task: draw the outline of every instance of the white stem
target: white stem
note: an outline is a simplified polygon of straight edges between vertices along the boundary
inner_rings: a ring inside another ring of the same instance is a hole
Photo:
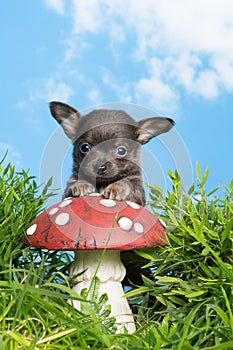
[[[130,334],[136,330],[132,313],[126,298],[122,297],[124,293],[121,283],[126,273],[125,268],[120,259],[120,251],[107,250],[102,257],[103,251],[76,251],[75,260],[71,267],[70,276],[72,277],[78,274],[82,273],[80,276],[76,277],[75,282],[79,282],[72,289],[79,294],[83,288],[89,288],[92,279],[95,274],[100,280],[99,296],[106,292],[108,296],[108,302],[111,306],[111,312],[110,316],[116,317],[117,330],[118,334],[124,332],[124,326]],[[73,302],[75,308],[80,309],[80,304],[78,300]],[[101,258],[102,260],[100,266],[98,267]]]

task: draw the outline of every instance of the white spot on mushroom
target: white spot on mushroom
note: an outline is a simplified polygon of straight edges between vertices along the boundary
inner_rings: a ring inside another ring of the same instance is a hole
[[[122,229],[126,231],[130,230],[133,224],[133,223],[131,219],[127,217],[121,217],[118,221],[118,223],[121,229]]]
[[[166,228],[167,226],[165,222],[161,219],[159,217],[159,220],[162,226]]]
[[[142,224],[137,222],[135,224],[134,222],[134,227],[135,231],[139,233],[143,233],[144,232],[144,228]]]
[[[64,201],[60,203],[59,207],[62,208],[67,206],[72,203],[72,199],[65,199]]]
[[[116,201],[109,199],[103,199],[99,201],[100,204],[106,207],[112,207],[116,206]]]
[[[62,213],[60,214],[56,217],[55,222],[57,225],[61,226],[65,225],[69,222],[70,218],[68,213]]]
[[[140,209],[140,205],[134,202],[128,201],[125,202],[132,208],[136,210],[139,210]]]
[[[53,215],[57,213],[59,209],[56,207],[54,208],[49,211],[49,215]]]
[[[94,192],[95,193],[90,193],[89,196],[98,197],[102,195],[100,193],[96,193]]]
[[[28,236],[33,235],[35,232],[37,228],[37,224],[34,224],[28,228],[27,231],[26,230]]]

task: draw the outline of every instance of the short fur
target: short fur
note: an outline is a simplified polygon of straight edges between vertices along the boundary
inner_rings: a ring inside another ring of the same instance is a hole
[[[67,184],[63,197],[74,196],[72,197],[84,196],[94,192],[102,193],[106,198],[120,200],[128,200],[133,201],[144,206],[146,202],[141,170],[140,147],[154,137],[169,130],[174,126],[174,122],[171,118],[154,117],[143,120],[137,122],[125,112],[120,110],[95,110],[83,117],[75,108],[60,102],[50,102],[50,110],[52,115],[62,127],[67,135],[73,142],[73,169],[72,174]]]

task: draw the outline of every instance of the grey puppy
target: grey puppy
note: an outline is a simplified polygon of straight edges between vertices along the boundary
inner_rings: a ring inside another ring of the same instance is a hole
[[[62,127],[67,136],[72,140],[73,146],[73,169],[72,174],[67,184],[63,197],[75,197],[84,196],[94,192],[98,192],[103,194],[105,198],[120,200],[130,200],[144,206],[146,202],[142,178],[140,150],[142,145],[146,143],[152,138],[158,135],[169,131],[174,126],[174,122],[171,118],[154,117],[136,121],[124,111],[120,110],[97,109],[83,116],[74,108],[66,104],[59,102],[50,102],[50,110],[52,115]]]

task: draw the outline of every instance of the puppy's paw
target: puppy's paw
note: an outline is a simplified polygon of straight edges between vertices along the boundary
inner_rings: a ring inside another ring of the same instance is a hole
[[[130,193],[130,192],[132,189],[129,183],[123,180],[116,182],[111,184],[106,187],[103,194],[105,198],[111,199],[114,200],[126,200]]]
[[[74,197],[78,197],[85,196],[91,193],[96,192],[96,191],[95,187],[91,184],[85,181],[77,181],[73,186],[72,184],[71,190],[72,194]]]

